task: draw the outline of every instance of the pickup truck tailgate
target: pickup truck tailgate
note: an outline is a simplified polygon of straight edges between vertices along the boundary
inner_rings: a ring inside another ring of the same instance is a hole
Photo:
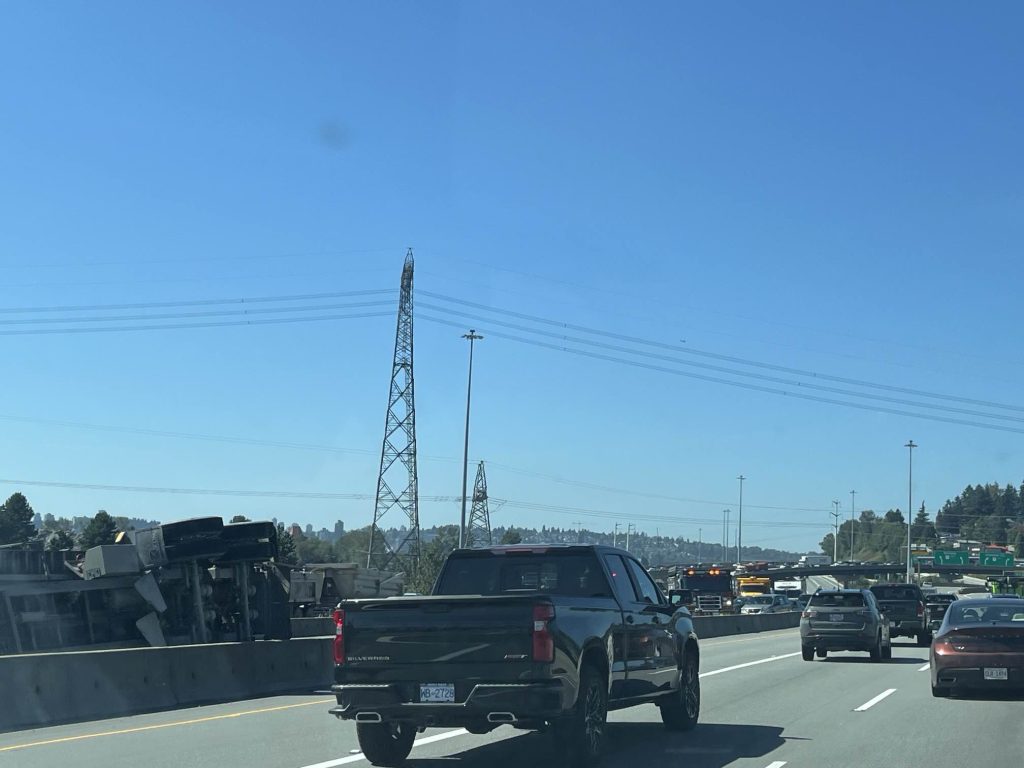
[[[531,596],[444,596],[352,601],[340,605],[345,612],[344,632],[346,664],[349,668],[386,667],[401,676],[402,665],[430,666],[440,672],[444,665],[502,664],[529,661],[532,655],[533,608],[537,600]]]

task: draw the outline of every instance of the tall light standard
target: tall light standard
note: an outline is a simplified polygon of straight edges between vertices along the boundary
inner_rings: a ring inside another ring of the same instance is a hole
[[[737,544],[737,565],[741,560],[742,538],[742,522],[743,500],[743,483],[746,478],[742,474],[737,477],[739,481],[739,500],[738,521]]]
[[[906,582],[911,584],[912,578],[911,541],[912,488],[912,463],[913,449],[918,447],[911,439],[904,447],[908,448],[908,454],[909,458],[908,467],[908,496],[907,519],[907,541]]]
[[[697,560],[698,564],[702,562],[701,554],[702,544],[702,528],[698,528],[698,537]]]
[[[627,552],[629,551],[630,541],[630,536],[631,532],[636,530],[636,526],[631,523],[627,524],[626,537],[626,541],[625,548]]]
[[[616,522],[614,525],[613,538],[613,547],[617,547],[617,537],[618,531],[620,527],[620,523]]]
[[[836,510],[830,513],[834,519],[834,526],[835,530],[834,537],[834,548],[833,563],[838,562],[838,545],[839,521],[841,514],[839,511],[839,506],[840,502],[837,500],[832,500]]]
[[[466,410],[465,426],[463,474],[462,481],[461,514],[459,536],[459,548],[464,547],[466,528],[466,513],[468,466],[468,451],[470,420],[470,413],[474,341],[484,339],[482,335],[476,334],[475,330],[471,329],[468,334],[464,334],[462,338],[469,340],[470,344]]]
[[[729,524],[730,510],[723,510],[723,528],[722,551],[722,560],[726,563],[728,559],[729,539]]]
[[[851,490],[851,515],[850,519],[851,523],[850,528],[850,559],[853,560],[854,544],[855,511],[855,500],[856,490]]]

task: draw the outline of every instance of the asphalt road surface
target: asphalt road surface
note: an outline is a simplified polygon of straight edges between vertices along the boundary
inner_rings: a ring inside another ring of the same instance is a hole
[[[817,768],[837,766],[877,768],[1020,765],[1024,751],[1024,697],[986,696],[945,700],[930,697],[927,649],[896,643],[892,662],[871,664],[866,654],[840,653],[807,663],[800,658],[798,630],[706,640],[702,645],[702,709],[700,725],[691,733],[671,734],[662,729],[657,709],[651,704],[611,714],[608,768],[636,768],[643,765],[682,766],[689,768]],[[0,734],[0,767],[41,768],[64,765],[80,768],[328,768],[369,765],[357,751],[354,726],[327,715],[331,697],[313,693],[303,696],[283,696],[123,718]],[[408,763],[411,768],[541,768],[552,764],[549,735],[518,732],[506,726],[480,737],[449,728],[422,733]]]

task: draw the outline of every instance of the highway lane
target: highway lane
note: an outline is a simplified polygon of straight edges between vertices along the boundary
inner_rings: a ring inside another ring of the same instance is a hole
[[[669,734],[662,729],[656,708],[649,705],[611,714],[609,768],[635,768],[639,761],[702,768],[762,768],[840,766],[975,765],[982,753],[986,764],[1019,765],[1024,743],[1018,724],[1024,714],[1024,700],[1004,697],[943,700],[931,698],[927,671],[919,671],[927,660],[927,649],[898,643],[893,663],[871,664],[865,654],[832,654],[826,661],[802,662],[796,630],[712,639],[702,643],[702,723],[690,734]],[[78,768],[108,768],[120,766],[219,768],[242,766],[249,768],[334,768],[341,765],[368,766],[358,753],[353,726],[326,715],[329,697],[311,695],[272,698],[0,735],[0,766],[35,768],[72,763]],[[550,741],[545,734],[524,734],[505,727],[482,737],[450,731],[428,731],[410,757],[409,768],[439,768],[456,763],[464,768],[549,765]],[[894,691],[862,711],[856,711],[890,689]],[[989,737],[994,741],[981,747],[977,739]]]

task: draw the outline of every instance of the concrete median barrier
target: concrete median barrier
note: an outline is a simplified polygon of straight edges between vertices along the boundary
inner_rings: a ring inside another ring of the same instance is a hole
[[[331,642],[322,638],[97,651],[0,656],[0,678],[3,695],[0,701],[0,731],[44,726],[56,723],[107,718],[170,708],[329,687],[333,674]]]
[[[694,627],[699,638],[710,638],[799,627],[800,611],[791,611],[783,613],[739,615],[701,616],[694,617]]]
[[[335,625],[333,619],[329,617],[323,618],[291,618],[291,634],[292,638],[333,636],[335,632]]]

